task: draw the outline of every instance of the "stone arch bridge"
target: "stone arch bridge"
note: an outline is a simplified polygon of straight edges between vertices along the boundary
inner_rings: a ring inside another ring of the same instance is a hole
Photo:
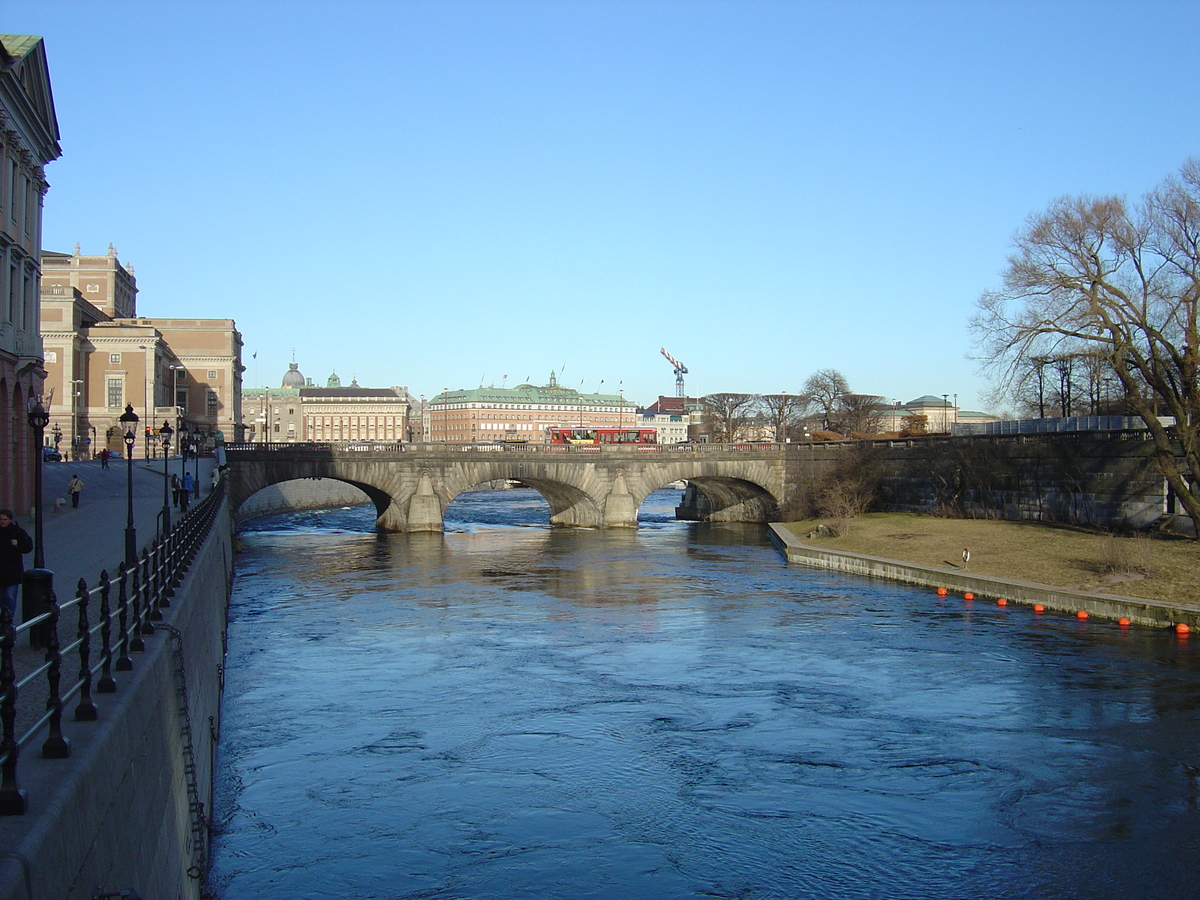
[[[495,479],[515,480],[538,491],[549,503],[552,524],[602,528],[637,527],[637,508],[653,490],[684,479],[701,494],[709,521],[768,522],[788,499],[784,444],[614,446],[610,445],[458,444],[227,444],[228,486],[235,510],[258,491],[276,483],[307,478],[336,479],[361,489],[376,506],[378,528],[393,532],[442,532],[444,511],[457,495]]]

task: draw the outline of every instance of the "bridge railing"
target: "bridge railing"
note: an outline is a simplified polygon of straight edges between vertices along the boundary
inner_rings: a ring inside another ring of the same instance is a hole
[[[146,650],[146,638],[153,634],[191,562],[211,530],[224,492],[222,482],[201,502],[191,509],[170,533],[149,545],[131,568],[121,562],[113,579],[105,569],[91,589],[81,578],[71,599],[60,603],[52,586],[47,593],[46,611],[16,626],[7,607],[0,610],[0,815],[24,815],[28,801],[18,782],[18,763],[22,752],[44,732],[41,754],[44,759],[64,759],[70,755],[70,742],[62,730],[65,706],[77,699],[72,719],[78,722],[95,721],[99,714],[92,694],[116,693],[118,685],[112,673],[133,670],[135,655]],[[29,635],[30,651],[18,647],[18,637]],[[76,620],[74,627],[62,623],[68,614]],[[44,570],[33,570],[31,576],[51,576]],[[38,685],[44,685],[46,693],[33,692]],[[59,628],[66,628],[66,644]]]
[[[672,444],[558,444],[505,442],[489,443],[369,442],[350,441],[336,442],[226,443],[226,453],[242,452],[331,453],[359,452],[376,454],[466,452],[525,453],[539,454],[652,453],[721,453],[751,451],[779,450],[784,444],[772,442],[744,442],[727,444],[694,443]]]

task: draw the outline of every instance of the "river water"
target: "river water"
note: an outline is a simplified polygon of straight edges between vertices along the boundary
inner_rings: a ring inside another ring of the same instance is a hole
[[[1200,896],[1200,692],[1196,638],[1051,616],[901,586],[786,566],[760,527],[674,522],[677,491],[660,491],[646,501],[637,533],[550,528],[547,507],[535,492],[521,490],[465,494],[449,509],[446,535],[376,535],[370,507],[302,513],[253,521],[244,531],[231,611],[210,882],[222,898],[540,898],[1192,898]]]

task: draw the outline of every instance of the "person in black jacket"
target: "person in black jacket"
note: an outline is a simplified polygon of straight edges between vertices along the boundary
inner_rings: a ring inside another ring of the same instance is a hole
[[[32,551],[33,543],[31,538],[14,520],[14,515],[11,509],[0,509],[0,598],[15,622],[18,596],[24,570],[22,556]]]

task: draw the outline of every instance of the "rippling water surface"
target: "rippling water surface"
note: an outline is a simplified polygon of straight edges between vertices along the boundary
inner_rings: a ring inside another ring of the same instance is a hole
[[[1165,633],[1050,617],[883,583],[787,567],[759,527],[694,525],[670,519],[678,491],[651,495],[636,533],[549,528],[547,507],[535,492],[520,490],[464,495],[450,509],[447,535],[378,535],[369,508],[305,513],[256,521],[245,531],[232,604],[211,879],[225,900],[276,898],[1186,898],[1200,896],[1200,686],[1195,645]]]

